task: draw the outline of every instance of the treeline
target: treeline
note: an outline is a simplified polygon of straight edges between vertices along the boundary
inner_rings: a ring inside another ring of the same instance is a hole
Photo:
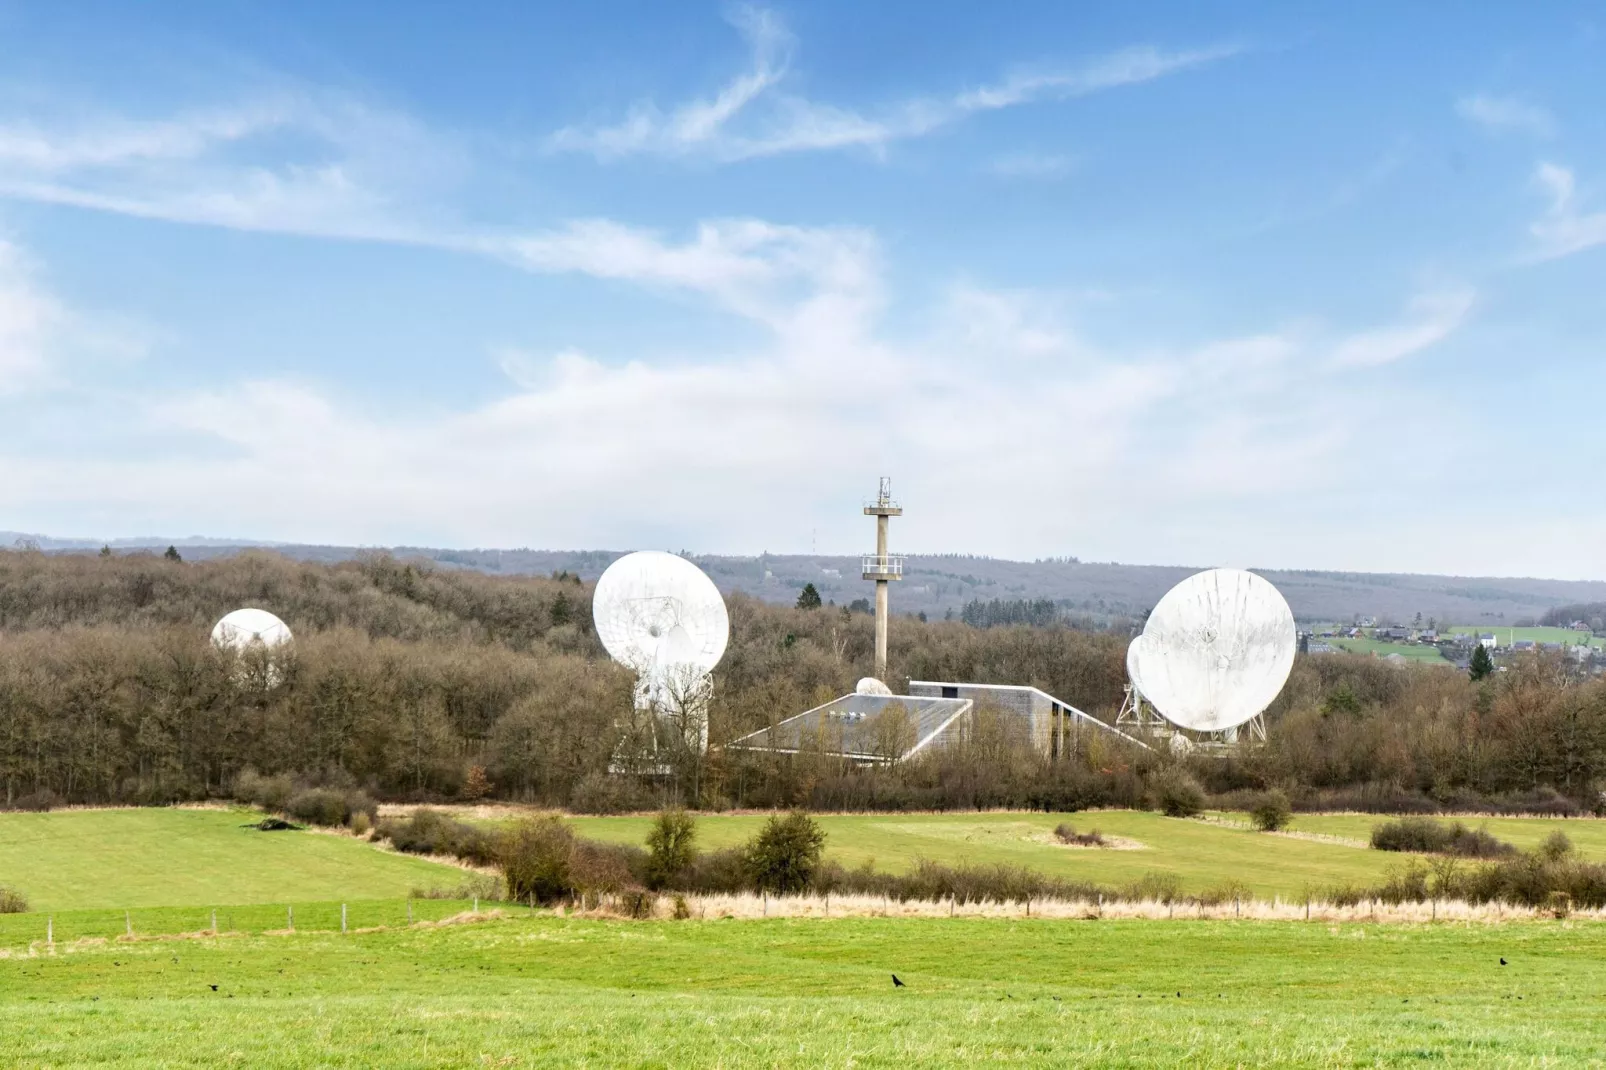
[[[1553,627],[1569,627],[1576,622],[1583,621],[1595,632],[1606,632],[1606,604],[1598,602],[1568,605],[1549,610],[1539,618],[1539,625]]]
[[[1046,627],[1060,622],[1061,616],[1058,604],[1050,599],[1019,599],[1011,600],[995,599],[989,600],[973,599],[962,607],[960,618],[963,623],[980,628],[1017,624],[1039,627]]]
[[[1219,804],[1280,788],[1298,809],[1595,811],[1606,783],[1606,684],[1580,677],[1573,661],[1534,654],[1478,685],[1450,668],[1397,668],[1357,655],[1302,657],[1268,717],[1268,743],[1233,758],[1173,759],[1084,733],[1078,753],[1052,764],[1033,750],[1018,720],[981,708],[964,744],[885,769],[860,769],[824,753],[776,756],[726,749],[721,744],[848,692],[873,666],[873,619],[832,606],[805,610],[731,597],[732,642],[716,674],[706,756],[632,721],[631,678],[607,659],[590,626],[590,590],[573,579],[495,577],[376,556],[333,566],[294,562],[265,552],[194,564],[147,557],[0,552],[0,797],[9,806],[110,802],[160,803],[221,795],[244,773],[384,799],[449,801],[490,797],[599,811],[683,805],[831,809],[1172,807],[1177,797],[1214,795]],[[900,692],[910,678],[1034,685],[1109,719],[1123,700],[1125,635],[1019,624],[989,627],[899,617],[891,631],[892,687]],[[294,649],[270,666],[224,656],[208,642],[213,622],[245,604],[277,612],[296,633]]]

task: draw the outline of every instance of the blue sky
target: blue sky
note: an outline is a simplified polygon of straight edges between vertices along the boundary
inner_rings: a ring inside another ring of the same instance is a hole
[[[894,536],[903,550],[1141,562],[1606,577],[1606,359],[1606,6],[1338,5],[587,4],[0,3],[0,528],[100,537],[164,533],[343,543],[856,552],[870,540],[858,503],[886,473],[908,509]]]

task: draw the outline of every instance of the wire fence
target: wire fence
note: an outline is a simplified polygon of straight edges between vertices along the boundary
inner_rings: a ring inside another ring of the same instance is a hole
[[[460,899],[417,898],[213,906],[45,911],[0,915],[0,952],[24,950],[40,945],[65,945],[87,940],[136,940],[147,937],[255,935],[286,932],[350,933],[381,928],[397,928],[420,923],[434,923],[474,910],[495,908],[506,914],[529,914],[531,908],[508,903]]]

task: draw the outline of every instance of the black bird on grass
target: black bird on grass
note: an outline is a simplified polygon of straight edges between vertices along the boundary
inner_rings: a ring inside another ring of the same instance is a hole
[[[1499,964],[1502,966],[1508,965],[1508,962],[1502,956],[1499,960]]]
[[[209,986],[211,990],[215,992],[218,991],[218,984],[211,984]]]
[[[891,976],[895,988],[907,987],[904,982],[903,983],[894,972]]]

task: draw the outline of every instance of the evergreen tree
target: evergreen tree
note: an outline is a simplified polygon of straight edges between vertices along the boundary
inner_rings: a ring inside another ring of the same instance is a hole
[[[796,608],[809,610],[821,608],[822,603],[821,598],[813,582],[805,583],[796,603]]]
[[[1470,661],[1469,674],[1472,681],[1480,681],[1491,675],[1494,671],[1494,665],[1487,647],[1480,641],[1475,647]]]
[[[175,546],[171,545],[165,550],[164,558],[175,563],[182,562],[182,558]]]

